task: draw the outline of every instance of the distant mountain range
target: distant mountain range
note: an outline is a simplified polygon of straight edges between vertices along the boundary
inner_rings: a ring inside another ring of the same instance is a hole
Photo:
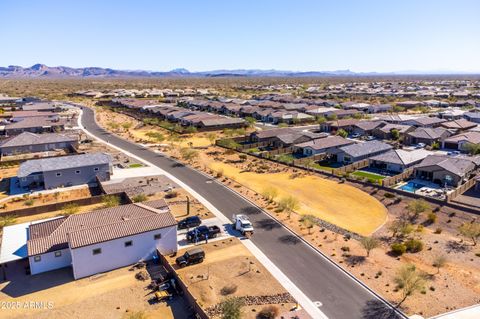
[[[4,67],[0,67],[0,78],[90,78],[94,77],[99,78],[150,77],[148,78],[189,77],[320,77],[343,76],[363,76],[384,75],[407,74],[427,74],[422,72],[414,71],[393,73],[378,73],[374,72],[364,73],[357,73],[349,70],[327,71],[308,71],[304,72],[296,71],[264,70],[249,69],[227,70],[220,70],[197,72],[189,72],[188,70],[181,68],[163,72],[139,70],[117,70],[108,68],[94,67],[75,68],[62,66],[52,67],[42,64],[36,64],[30,67],[12,66]],[[466,74],[462,72],[453,72],[449,71],[442,74]],[[431,74],[441,74],[436,72]]]

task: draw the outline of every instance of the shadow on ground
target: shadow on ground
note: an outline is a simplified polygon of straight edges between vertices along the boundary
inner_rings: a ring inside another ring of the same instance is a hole
[[[402,318],[394,309],[387,306],[386,304],[379,300],[369,300],[366,304],[362,310],[362,319],[398,319]]]

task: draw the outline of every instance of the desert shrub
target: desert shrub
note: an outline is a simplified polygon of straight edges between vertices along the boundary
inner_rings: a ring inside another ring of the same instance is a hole
[[[395,255],[399,256],[405,253],[406,251],[406,245],[402,243],[395,243],[393,244],[392,244],[390,248],[391,248],[391,252]]]
[[[427,222],[431,224],[434,224],[435,223],[437,219],[437,215],[435,213],[431,212],[429,214],[428,212],[427,218]]]
[[[178,196],[178,192],[173,190],[169,191],[168,191],[165,196],[165,198],[170,198],[168,199],[174,198]]]
[[[222,319],[240,319],[241,317],[241,309],[244,304],[243,300],[239,298],[231,297],[233,298],[228,298],[221,302],[219,306],[220,311]]]
[[[236,284],[230,284],[225,286],[221,289],[220,293],[225,296],[228,295],[232,294],[236,292],[238,287]]]
[[[105,196],[102,200],[102,202],[105,208],[108,208],[118,206],[120,205],[120,199],[118,196],[112,195],[107,195],[109,196]]]
[[[442,228],[436,228],[434,232],[434,234],[441,234],[442,232]]]
[[[342,248],[341,246],[341,250],[345,252],[349,252],[350,250],[351,249],[347,246],[343,246]]]
[[[73,203],[69,203],[69,204],[64,205],[62,211],[63,209],[63,215],[67,215],[67,216],[75,214],[79,212],[80,208],[78,204]]]
[[[260,319],[274,319],[278,317],[280,312],[278,307],[274,305],[270,305],[265,307],[258,313],[257,318]]]
[[[26,206],[33,206],[33,205],[35,201],[33,199],[29,199],[25,201],[24,204]]]
[[[405,242],[406,250],[411,253],[416,253],[422,251],[424,247],[424,245],[422,241],[414,239],[411,239]]]
[[[4,228],[3,227],[12,225],[16,223],[17,217],[14,215],[3,215],[1,216],[0,217],[0,230]]]
[[[223,169],[220,169],[216,171],[216,177],[219,178],[223,176],[224,174],[224,173]]]
[[[144,194],[140,194],[136,195],[132,198],[133,202],[142,202],[147,200],[147,196]]]

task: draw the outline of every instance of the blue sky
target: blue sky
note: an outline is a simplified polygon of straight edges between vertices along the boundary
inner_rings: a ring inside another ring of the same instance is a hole
[[[13,65],[31,66],[36,63],[43,63],[51,66],[64,65],[76,67],[96,66],[126,69],[165,70],[182,67],[195,71],[221,69],[333,70],[346,69],[357,71],[450,70],[480,72],[480,0],[345,0],[341,1],[301,0],[180,0],[163,1],[83,0],[54,1],[0,0],[0,66]]]

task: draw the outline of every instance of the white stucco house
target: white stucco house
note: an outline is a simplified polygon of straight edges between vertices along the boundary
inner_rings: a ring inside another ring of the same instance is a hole
[[[28,231],[27,250],[31,273],[33,275],[52,270],[71,266],[73,270],[73,277],[77,279],[151,259],[158,251],[162,254],[171,254],[177,251],[177,223],[163,200],[130,204],[92,211],[87,213],[72,215],[30,225]]]

